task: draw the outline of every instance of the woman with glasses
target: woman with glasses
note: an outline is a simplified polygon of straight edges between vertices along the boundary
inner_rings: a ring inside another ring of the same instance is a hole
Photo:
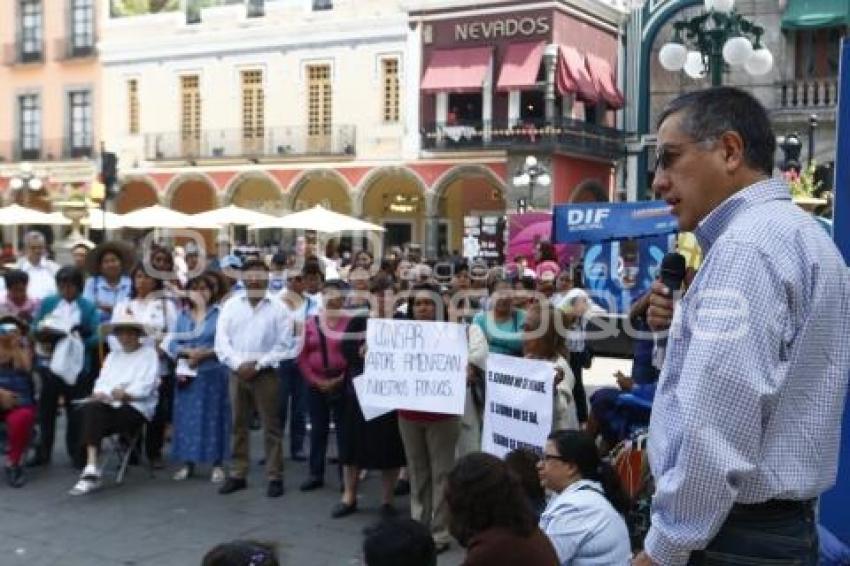
[[[582,566],[600,565],[623,566],[630,564],[631,554],[629,534],[623,515],[627,505],[627,499],[615,471],[600,459],[594,440],[584,432],[560,430],[551,434],[546,444],[543,457],[538,464],[540,479],[545,488],[555,493],[540,519],[540,527],[553,543],[561,565]]]

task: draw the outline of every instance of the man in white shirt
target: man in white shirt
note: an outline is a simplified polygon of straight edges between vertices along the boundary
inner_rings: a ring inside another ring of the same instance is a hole
[[[29,278],[27,293],[30,298],[40,301],[46,297],[58,293],[55,281],[55,275],[59,268],[58,264],[48,259],[46,255],[46,240],[40,232],[32,231],[25,236],[25,247],[26,255],[17,262],[16,268],[27,273]]]
[[[268,267],[260,260],[250,260],[244,264],[242,280],[246,288],[244,293],[233,297],[223,306],[218,322],[215,341],[215,350],[219,360],[232,370],[231,389],[234,440],[232,466],[229,477],[218,493],[228,494],[245,488],[250,456],[250,422],[255,408],[259,412],[263,425],[267,476],[268,480],[267,497],[280,497],[283,493],[283,480],[282,437],[280,415],[280,383],[276,370],[281,362],[295,357],[296,345],[293,334],[293,321],[289,312],[279,300],[267,296]]]

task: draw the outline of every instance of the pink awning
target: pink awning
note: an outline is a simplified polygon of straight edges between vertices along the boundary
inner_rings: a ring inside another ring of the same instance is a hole
[[[492,47],[477,47],[473,48],[434,50],[431,56],[422,79],[421,92],[473,92],[480,91],[483,87],[492,58]]]
[[[532,88],[536,85],[545,46],[544,42],[510,43],[506,52],[502,65],[497,86],[497,91],[525,90]]]
[[[556,77],[556,86],[560,95],[575,94],[579,100],[592,105],[597,103],[599,97],[592,78],[588,72],[584,57],[573,47],[561,45],[560,50],[559,62]]]
[[[586,57],[587,61],[587,68],[593,81],[595,87],[601,98],[610,108],[619,109],[623,107],[624,103],[624,98],[621,92],[617,88],[613,72],[609,63],[604,59],[598,56],[588,53]]]

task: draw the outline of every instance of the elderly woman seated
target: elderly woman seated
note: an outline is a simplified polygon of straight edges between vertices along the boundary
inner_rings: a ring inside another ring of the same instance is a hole
[[[102,326],[104,331],[113,333],[122,347],[109,353],[94,387],[93,394],[80,406],[82,426],[82,441],[86,451],[86,465],[77,483],[71,490],[71,495],[84,495],[98,488],[101,482],[101,471],[98,465],[98,457],[102,438],[112,434],[132,434],[153,417],[158,398],[159,372],[159,358],[156,350],[151,346],[143,345],[142,339],[147,333],[143,324],[128,316]]]
[[[18,488],[24,486],[24,479],[21,460],[30,440],[36,415],[31,376],[32,364],[32,352],[26,340],[27,328],[26,324],[16,316],[0,316],[0,422],[5,422],[7,430],[7,452],[5,469],[7,482],[11,487]]]

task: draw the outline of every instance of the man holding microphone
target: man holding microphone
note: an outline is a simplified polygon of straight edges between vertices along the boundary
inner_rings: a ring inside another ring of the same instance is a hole
[[[649,435],[649,459],[656,485],[652,508],[652,524],[643,551],[632,564],[672,566],[690,564],[775,563],[818,564],[815,500],[833,485],[837,472],[841,422],[850,368],[850,283],[843,259],[820,225],[792,202],[786,182],[772,178],[775,140],[765,109],[751,95],[733,88],[722,87],[685,94],[672,102],[659,118],[657,167],[653,188],[672,208],[682,231],[695,231],[706,259],[684,298],[675,302],[662,282],[655,282],[647,320],[654,331],[669,330],[666,355],[654,403]]]

